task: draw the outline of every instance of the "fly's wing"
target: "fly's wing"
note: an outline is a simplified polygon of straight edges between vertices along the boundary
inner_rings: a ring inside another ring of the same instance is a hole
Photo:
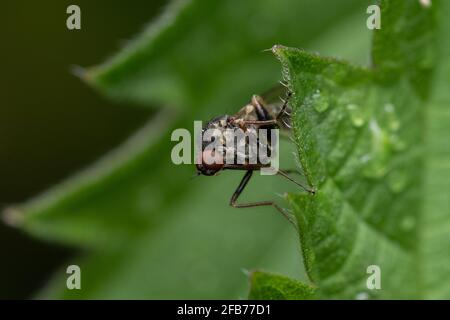
[[[275,104],[275,105],[279,104],[281,108],[282,103],[281,98],[285,99],[284,98],[287,94],[287,88],[280,84],[277,84],[271,88],[260,94],[260,95],[264,100],[267,104]]]
[[[236,113],[232,116],[233,118],[247,120],[258,120],[258,118],[254,108],[251,104],[251,102],[243,107]]]
[[[277,118],[281,111],[283,106],[283,101],[287,96],[287,89],[283,85],[279,84],[260,95],[261,99],[259,100],[268,113],[271,119]],[[250,103],[243,107],[235,114],[232,116],[235,118],[247,120],[259,120],[255,110],[254,106]],[[291,110],[289,103],[283,113],[279,117],[279,122],[278,124],[281,129],[290,130],[291,124],[290,118]]]

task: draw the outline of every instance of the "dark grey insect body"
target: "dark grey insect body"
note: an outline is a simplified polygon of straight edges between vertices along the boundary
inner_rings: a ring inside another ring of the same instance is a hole
[[[261,96],[256,95],[252,96],[250,103],[243,107],[235,114],[231,116],[227,115],[219,116],[212,119],[203,127],[203,134],[207,129],[212,129],[216,131],[215,139],[222,139],[220,143],[226,149],[224,136],[227,130],[239,129],[245,132],[255,132],[259,129],[290,129],[290,109],[288,103],[291,96],[289,91],[284,100],[279,99],[280,103],[267,104]],[[262,206],[273,206],[280,212],[291,222],[293,222],[289,214],[272,201],[264,201],[242,204],[237,203],[238,198],[248,183],[254,172],[271,165],[257,161],[256,163],[250,163],[247,158],[242,164],[233,163],[229,165],[224,159],[215,163],[211,163],[210,158],[216,156],[206,149],[208,142],[202,142],[201,159],[196,166],[198,175],[213,176],[224,170],[244,170],[246,173],[230,199],[230,205],[236,208],[244,208]],[[305,187],[288,176],[288,173],[296,170],[278,170],[277,174],[282,176],[298,185],[307,191],[313,194],[314,190]],[[258,144],[262,144],[266,145],[269,151],[272,149],[272,142],[269,134],[266,141],[262,141],[258,140]],[[285,88],[278,86],[275,90],[269,92],[278,91]]]

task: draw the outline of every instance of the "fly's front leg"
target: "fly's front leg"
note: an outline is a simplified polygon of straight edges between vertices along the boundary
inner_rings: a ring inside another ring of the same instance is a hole
[[[272,118],[266,108],[264,100],[259,96],[257,95],[253,95],[251,101],[251,105],[254,107],[258,120],[244,120],[245,125],[246,124],[251,124],[265,126],[272,126],[277,124],[277,120]]]
[[[264,121],[273,120],[268,111],[266,107],[266,104],[262,97],[258,95],[253,95],[251,101],[251,105],[254,107],[259,121]]]
[[[253,170],[248,170],[230,199],[230,206],[237,208],[246,208],[262,206],[272,206],[278,210],[287,220],[295,226],[296,225],[291,216],[281,208],[272,201],[263,201],[251,203],[243,204],[237,204],[236,202],[242,192],[248,183],[253,174]]]
[[[258,117],[258,120],[244,120],[245,124],[264,125],[270,126],[273,125],[277,125],[281,119],[281,118],[286,111],[290,97],[291,99],[292,93],[289,91],[286,98],[283,100],[283,105],[275,119],[271,118],[265,106],[265,102],[260,96],[256,95],[252,96],[251,104],[255,109],[256,113]]]
[[[282,98],[283,104],[283,105],[280,111],[276,117],[277,122],[278,121],[286,111],[286,109],[288,105],[288,103],[292,95],[292,92],[288,90],[286,98],[283,100]]]
[[[283,103],[282,107],[276,117],[277,122],[278,124],[282,123],[287,129],[292,129],[291,121],[290,117],[291,113],[287,112],[288,103],[292,95],[292,91],[288,91],[285,99],[280,99],[284,102]]]

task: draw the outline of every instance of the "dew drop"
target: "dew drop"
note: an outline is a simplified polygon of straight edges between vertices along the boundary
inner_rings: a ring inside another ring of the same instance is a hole
[[[416,225],[416,221],[415,217],[411,216],[407,216],[402,219],[401,224],[400,226],[403,230],[408,231],[412,230],[415,226]]]
[[[365,167],[363,172],[366,177],[371,178],[379,178],[383,177],[386,173],[387,172],[387,168],[381,161],[375,160],[371,160],[373,161],[370,161],[366,167]]]
[[[386,103],[384,107],[384,111],[386,112],[388,125],[390,130],[395,131],[397,131],[399,128],[400,127],[400,123],[395,113],[395,107],[393,104],[389,103]]]
[[[360,127],[365,124],[366,121],[365,116],[361,109],[358,105],[354,104],[348,104],[347,107],[347,109],[350,115],[350,118],[354,126],[359,127]]]
[[[390,174],[388,180],[388,185],[391,191],[395,193],[399,193],[399,192],[403,191],[407,184],[407,175],[406,175],[401,171],[395,171],[391,173]]]
[[[391,135],[390,140],[392,144],[394,150],[397,151],[401,151],[405,149],[406,147],[406,146],[405,142],[396,135]]]
[[[390,143],[389,137],[384,130],[379,127],[378,123],[375,119],[371,119],[369,127],[372,135],[372,139],[371,154],[366,156],[368,160],[364,169],[363,172],[367,177],[372,178],[381,178],[386,174],[389,155]]]
[[[433,48],[426,47],[424,52],[423,53],[419,62],[420,67],[425,68],[423,69],[430,68],[434,65],[434,64],[436,57]]]
[[[386,103],[384,107],[385,112],[391,113],[394,112],[395,108],[393,104],[389,103]]]
[[[367,163],[371,160],[371,156],[368,154],[364,154],[366,155],[363,155],[360,159],[362,163]]]
[[[312,102],[316,111],[320,113],[325,111],[328,109],[329,105],[329,103],[328,98],[320,93],[320,90],[316,90],[316,91],[312,96]]]

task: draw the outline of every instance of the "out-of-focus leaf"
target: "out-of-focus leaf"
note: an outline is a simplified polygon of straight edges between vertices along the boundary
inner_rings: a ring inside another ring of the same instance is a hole
[[[225,174],[214,179],[202,177],[189,181],[195,170],[190,166],[174,166],[170,159],[170,132],[177,127],[192,128],[193,119],[206,119],[221,113],[232,113],[247,102],[252,93],[264,91],[279,79],[279,66],[270,55],[261,51],[279,42],[331,52],[337,52],[358,62],[363,61],[367,29],[352,27],[366,22],[365,6],[359,1],[342,1],[337,9],[332,1],[270,1],[220,2],[199,0],[171,5],[164,16],[120,53],[102,66],[87,70],[84,78],[101,92],[114,99],[125,100],[136,104],[174,106],[172,114],[164,111],[125,146],[100,161],[95,168],[86,171],[28,202],[8,210],[10,220],[28,232],[45,239],[83,247],[87,253],[68,262],[82,268],[82,291],[67,291],[65,267],[58,271],[50,284],[41,296],[64,298],[223,298],[242,297],[245,291],[245,276],[241,269],[263,268],[302,278],[299,256],[291,254],[298,249],[294,232],[278,214],[269,208],[237,210],[227,207],[228,199],[239,181],[240,175]],[[276,177],[257,177],[243,197],[259,200],[272,197],[274,192],[281,193],[294,189]],[[353,37],[348,38],[349,29]]]
[[[271,48],[274,43],[283,43],[303,47],[336,21],[351,12],[359,12],[358,17],[363,25],[366,17],[364,4],[357,0],[342,1],[337,8],[332,1],[300,1],[284,0],[275,2],[270,0],[237,2],[227,1],[219,4],[206,0],[197,0],[193,1],[177,0],[172,3],[167,11],[124,50],[105,63],[86,72],[85,79],[102,92],[116,99],[130,100],[146,106],[157,105],[167,105],[181,109],[190,113],[201,108],[208,102],[213,111],[220,110],[235,111],[235,106],[229,103],[239,101],[243,103],[249,96],[249,90],[263,91],[273,85],[278,76],[278,66],[270,62],[269,54],[261,51]],[[358,41],[351,43],[347,42],[348,48],[354,48]]]

